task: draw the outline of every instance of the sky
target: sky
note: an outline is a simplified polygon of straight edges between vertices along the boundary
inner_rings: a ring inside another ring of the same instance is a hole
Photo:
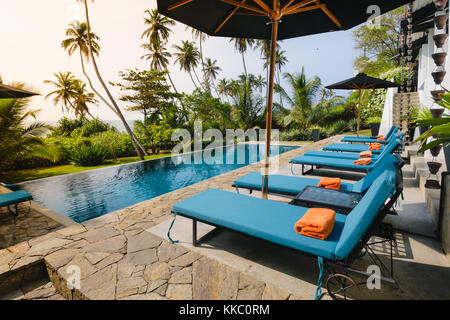
[[[61,47],[61,42],[65,37],[65,30],[68,24],[75,20],[83,21],[84,12],[76,0],[17,0],[9,1],[1,0],[0,5],[0,74],[5,84],[17,81],[26,83],[26,88],[42,94],[32,98],[30,105],[33,109],[42,109],[37,120],[54,122],[63,116],[60,106],[55,106],[51,98],[44,98],[53,88],[43,80],[53,80],[56,72],[70,71],[78,78],[85,80],[81,70],[79,55],[69,56]],[[141,39],[142,32],[146,29],[144,22],[144,10],[156,8],[156,0],[95,0],[94,4],[89,1],[91,22],[93,30],[100,38],[101,52],[97,60],[102,76],[106,81],[119,82],[119,71],[136,68],[143,69],[148,68],[149,64],[140,57],[146,53],[140,46],[146,41]],[[354,76],[353,62],[357,54],[350,30],[285,40],[280,43],[289,61],[281,72],[300,72],[303,66],[308,77],[316,76],[320,77],[324,86]],[[235,78],[244,71],[241,58],[227,38],[209,37],[204,45],[204,57],[210,57],[217,60],[222,70],[218,78]],[[194,88],[189,76],[172,63],[169,69],[178,90],[190,93]],[[248,73],[265,75],[258,50],[245,54]],[[169,51],[173,52],[172,44],[180,44],[182,40],[192,40],[191,31],[185,31],[185,25],[177,23],[169,40]],[[105,120],[116,120],[116,116],[104,105],[92,106],[91,111],[93,115]],[[141,115],[135,112],[124,112],[127,120],[139,119]],[[118,88],[110,87],[115,98],[121,97]],[[93,70],[88,64],[88,69],[92,79],[96,79]],[[126,107],[124,103],[116,99],[122,110]],[[99,91],[101,86],[94,80],[95,85]]]

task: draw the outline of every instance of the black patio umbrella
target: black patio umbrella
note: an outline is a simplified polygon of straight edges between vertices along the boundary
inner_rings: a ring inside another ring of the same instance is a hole
[[[268,181],[272,111],[275,66],[276,42],[279,40],[326,32],[349,29],[366,21],[372,17],[374,7],[376,13],[382,14],[410,2],[411,0],[260,0],[157,0],[158,11],[162,14],[183,23],[212,36],[262,39],[271,40],[269,87],[268,104],[266,119],[266,149],[263,179],[263,197],[267,199],[268,189]]]
[[[396,83],[387,81],[381,79],[370,77],[363,73],[359,73],[359,74],[352,78],[336,83],[332,85],[326,86],[327,89],[335,89],[354,90],[358,90],[359,97],[358,100],[357,126],[357,136],[359,136],[360,126],[360,120],[361,98],[361,91],[364,89],[384,89],[392,87],[399,87],[400,85]]]
[[[17,88],[6,85],[0,83],[0,99],[22,98],[33,96],[38,94]]]

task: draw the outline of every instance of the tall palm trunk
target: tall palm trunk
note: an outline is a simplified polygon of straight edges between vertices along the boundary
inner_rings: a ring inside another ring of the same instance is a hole
[[[280,105],[283,106],[282,94],[281,89],[281,83],[280,70],[277,71],[278,84],[280,91],[279,93]]]
[[[189,74],[192,81],[196,89],[198,89],[198,87],[194,80],[193,75],[192,77],[192,72],[189,71]]]
[[[201,87],[204,89],[206,89],[200,80],[195,70],[195,68],[192,68],[194,74]]]
[[[141,160],[145,160],[145,156],[146,152],[142,145],[134,135],[113,97],[100,74],[95,58],[92,51],[92,46],[90,34],[90,27],[89,14],[87,0],[83,0],[85,9],[87,32],[88,48],[90,57],[91,57],[95,72],[97,77],[105,91],[108,97],[113,105],[117,115],[123,123],[124,126],[138,155]]]
[[[245,56],[244,52],[241,53],[242,57],[243,65],[244,69],[244,73],[247,80],[248,77],[247,70],[245,60]]]
[[[120,117],[118,113],[112,105],[96,90],[92,83],[92,81],[87,73],[85,69],[85,65],[83,57],[81,50],[80,51],[80,59],[83,73],[88,82],[91,89],[102,101],[111,111],[113,111],[116,116]],[[139,141],[138,147],[141,148],[142,152],[146,155],[148,154]],[[134,137],[134,141],[138,141],[136,136],[135,136],[133,132],[131,132],[133,137],[132,142]]]
[[[170,74],[166,68],[168,78],[171,85],[175,92],[178,94],[178,91],[174,84],[174,83],[170,75]],[[183,109],[183,113],[184,113],[185,120],[187,120],[187,112],[185,107],[181,98],[177,98],[179,101]]]

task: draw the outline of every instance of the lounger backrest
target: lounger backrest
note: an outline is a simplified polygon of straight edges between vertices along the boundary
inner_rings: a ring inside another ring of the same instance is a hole
[[[389,132],[385,137],[389,140],[398,132],[399,128],[395,126],[393,126]]]
[[[375,168],[374,170],[367,174],[364,178],[353,184],[351,192],[363,193],[366,192],[378,177],[386,170],[397,170],[398,164],[398,159],[395,155],[391,154],[386,154],[382,159]]]
[[[344,260],[356,246],[368,229],[376,217],[379,213],[385,202],[394,191],[396,178],[396,172],[391,170],[385,170],[375,181],[359,203],[349,214],[346,219],[344,227],[334,253],[337,259]]]
[[[385,136],[388,140],[394,132],[394,131],[396,127],[394,126],[392,126],[389,131],[386,135],[387,136]]]
[[[377,160],[373,165],[375,166],[379,164],[386,155],[393,153],[393,152],[399,145],[401,140],[397,139],[396,140],[391,142],[383,149],[382,153],[378,156]]]

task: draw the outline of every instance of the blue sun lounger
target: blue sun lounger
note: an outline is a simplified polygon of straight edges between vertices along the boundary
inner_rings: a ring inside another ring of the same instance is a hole
[[[343,152],[358,153],[365,151],[369,151],[369,145],[367,144],[360,144],[338,143],[333,143],[329,145],[328,145],[323,148],[323,152],[324,151]],[[404,138],[404,133],[401,132],[393,136],[401,140],[401,144],[402,144],[401,150],[403,150]],[[379,150],[372,150],[373,155],[374,154],[378,154],[382,153],[386,145],[381,145]],[[396,139],[392,139],[388,142],[390,143],[394,143]]]
[[[30,203],[30,208],[31,206],[31,200],[33,199],[31,195],[23,190],[18,190],[20,191],[9,192],[11,193],[0,194],[0,207],[7,207],[9,212],[13,215],[16,216],[18,215],[18,204],[23,203],[21,202],[29,201]],[[14,212],[11,208],[13,204],[15,208]]]
[[[367,173],[373,170],[381,161],[385,156],[392,153],[399,148],[400,144],[400,140],[398,139],[393,143],[391,143],[385,147],[383,151],[371,164],[367,165],[358,165],[354,164],[352,159],[333,158],[320,156],[314,156],[304,155],[294,158],[290,160],[291,166],[298,164],[302,164],[302,175],[310,173],[314,170],[314,167],[324,167],[334,169],[350,171],[354,171],[363,172]],[[311,169],[305,171],[305,165],[311,166]]]
[[[341,141],[343,142],[356,143],[373,143],[388,144],[394,137],[398,130],[398,127],[393,127],[393,130],[390,131],[390,134],[386,135],[386,139],[383,141],[378,141],[376,137],[372,138],[373,137],[368,138],[364,137],[348,136],[344,137]]]
[[[348,138],[365,139],[377,139],[377,137],[373,136],[362,136],[360,135],[359,137],[355,136],[346,136],[343,138]],[[385,136],[387,138],[392,137],[390,136],[398,131],[398,127],[394,126],[392,126],[389,131]]]
[[[308,186],[317,186],[321,179],[315,178],[290,176],[284,175],[270,175],[269,178],[268,190],[270,194],[276,195],[288,198],[294,198]],[[342,182],[341,184],[340,191],[354,192],[363,194],[367,191],[377,177],[384,171],[388,169],[397,171],[397,176],[402,177],[401,168],[403,167],[404,163],[403,159],[395,155],[388,154],[377,167],[362,179],[354,183]],[[260,191],[262,188],[262,175],[258,172],[252,172],[233,181],[233,187],[236,188],[238,194],[240,189],[250,190],[251,194],[253,190]]]
[[[396,201],[400,193],[395,187],[396,183],[396,173],[392,170],[385,170],[373,183],[360,202],[347,216],[337,213],[334,229],[326,240],[321,240],[297,234],[294,229],[294,225],[306,212],[308,208],[253,197],[215,189],[210,189],[180,202],[173,206],[174,219],[168,233],[170,241],[170,230],[178,214],[193,220],[193,245],[196,246],[206,238],[210,238],[209,234],[198,240],[197,235],[197,222],[205,223],[223,229],[233,231],[268,241],[318,258],[320,273],[316,298],[321,295],[321,286],[324,266],[330,274],[327,281],[343,280],[337,270],[368,277],[372,274],[352,268],[351,264],[359,257],[362,249],[367,247],[369,239],[376,234],[382,220]],[[393,277],[393,268],[389,277],[382,276],[380,280],[396,287],[396,283]],[[332,297],[334,292],[329,292]]]

